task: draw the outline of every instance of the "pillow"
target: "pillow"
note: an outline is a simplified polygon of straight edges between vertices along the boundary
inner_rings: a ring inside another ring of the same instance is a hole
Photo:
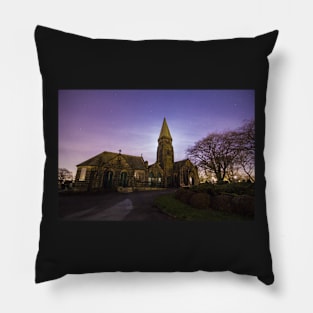
[[[265,197],[264,160],[263,156],[265,125],[264,113],[269,64],[267,57],[271,52],[277,39],[278,30],[253,38],[204,41],[146,40],[140,41],[93,39],[66,33],[37,25],[35,35],[40,69],[43,81],[43,106],[44,134],[46,158],[39,249],[36,261],[36,283],[56,279],[68,274],[114,271],[184,272],[199,271],[227,271],[254,276],[267,285],[272,284],[274,280],[270,250]]]

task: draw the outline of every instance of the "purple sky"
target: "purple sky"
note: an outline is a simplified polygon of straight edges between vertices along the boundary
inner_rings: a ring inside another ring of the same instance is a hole
[[[173,139],[174,155],[175,162],[186,158],[185,152],[187,148],[200,139],[212,132],[234,129],[241,125],[244,120],[254,119],[254,90],[59,90],[59,167],[64,167],[76,174],[76,165],[104,151],[118,152],[121,148],[122,153],[142,156],[150,164],[156,161],[157,142],[164,116],[166,119]]]

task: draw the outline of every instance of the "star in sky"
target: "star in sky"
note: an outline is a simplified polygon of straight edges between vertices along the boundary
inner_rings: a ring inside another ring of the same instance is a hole
[[[141,152],[149,164],[156,162],[157,140],[165,116],[173,139],[174,155],[175,161],[186,158],[186,149],[210,133],[237,128],[246,120],[254,119],[254,90],[59,90],[59,167],[64,167],[75,173],[76,165],[104,151],[118,152],[121,148],[123,153],[140,156]]]

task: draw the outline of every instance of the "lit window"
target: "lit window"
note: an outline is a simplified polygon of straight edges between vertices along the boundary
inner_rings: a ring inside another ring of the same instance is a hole
[[[85,181],[86,175],[86,168],[82,168],[80,174],[79,181]]]

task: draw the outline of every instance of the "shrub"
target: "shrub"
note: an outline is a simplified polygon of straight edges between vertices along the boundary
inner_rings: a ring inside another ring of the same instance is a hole
[[[193,194],[195,193],[188,189],[184,189],[180,188],[182,189],[177,190],[175,194],[175,198],[187,204],[189,204],[189,201]]]
[[[249,195],[253,196],[254,194],[254,184],[250,183],[240,182],[242,183],[233,183],[220,185],[216,185],[216,189],[217,193],[221,194],[222,193],[227,193],[239,195]]]
[[[175,192],[174,197],[179,200],[181,197],[185,192],[185,190],[181,188],[179,189]]]
[[[241,215],[232,214],[225,212],[219,211],[215,211],[210,209],[204,210],[194,208],[174,198],[174,194],[164,194],[166,195],[161,195],[154,199],[154,205],[160,209],[160,210],[173,218],[177,220],[190,221],[237,221],[250,220],[252,219]]]
[[[191,189],[192,191],[197,192],[207,193],[212,196],[216,194],[215,187],[215,185],[211,183],[204,183],[199,185],[191,187]]]
[[[225,194],[223,195],[219,195],[212,197],[211,202],[211,206],[213,210],[217,210],[227,212],[232,212],[232,198],[234,198],[230,195]]]
[[[212,196],[224,194],[243,195],[247,195],[254,196],[254,184],[249,182],[232,183],[228,183],[226,182],[222,184],[215,184],[207,183],[201,184],[197,186],[192,187],[191,190],[195,192],[205,192]]]
[[[189,200],[190,205],[195,208],[200,209],[208,209],[210,205],[210,196],[206,193],[194,193]]]

